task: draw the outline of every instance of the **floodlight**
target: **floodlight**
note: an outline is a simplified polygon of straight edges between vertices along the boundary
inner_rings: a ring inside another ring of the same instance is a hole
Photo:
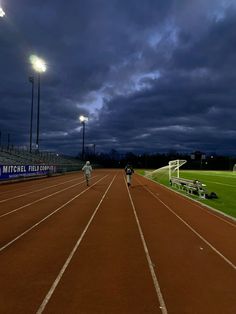
[[[30,57],[30,61],[34,70],[38,73],[38,97],[37,122],[37,128],[36,147],[38,151],[39,149],[39,129],[40,111],[40,92],[41,94],[40,87],[41,73],[46,71],[46,64],[44,60],[40,58],[35,55],[31,55]]]
[[[87,122],[88,121],[88,117],[86,117],[82,115],[80,117],[79,116],[80,122],[84,123],[82,122]]]
[[[30,60],[34,70],[37,72],[41,73],[46,71],[46,64],[44,60],[34,55],[33,54],[30,58]]]
[[[0,7],[0,17],[4,17],[5,15],[5,14],[4,10]]]
[[[85,149],[85,122],[89,121],[88,120],[88,117],[86,117],[82,115],[79,117],[81,124],[82,122],[83,130],[82,137],[83,135],[82,141],[83,139],[82,146],[82,160],[84,160],[85,151],[84,147]]]

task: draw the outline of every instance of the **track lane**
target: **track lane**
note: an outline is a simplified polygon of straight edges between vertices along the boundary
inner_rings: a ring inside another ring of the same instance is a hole
[[[35,313],[43,297],[48,290],[75,243],[77,238],[83,231],[94,210],[101,198],[111,179],[107,177],[105,181],[90,187],[87,192],[75,199],[55,215],[54,215],[28,233],[13,245],[4,250],[0,254],[0,275],[1,279],[0,284],[0,313],[8,314],[15,313]]]
[[[230,314],[236,312],[235,294],[236,284],[235,271],[167,208],[173,209],[181,217],[200,232],[202,227],[206,238],[210,237],[216,247],[226,255],[235,249],[227,248],[235,243],[227,236],[231,234],[235,240],[234,228],[217,218],[194,206],[190,208],[189,200],[180,204],[175,192],[165,194],[165,189],[135,175],[130,192],[143,232],[154,270],[158,275],[158,280],[169,313],[196,314]],[[121,184],[114,184],[98,211],[77,251],[45,309],[45,313],[113,313],[110,309],[114,309],[114,313],[161,313],[155,292],[142,245],[130,203],[126,207],[125,186]],[[68,204],[64,208],[28,233],[13,245],[0,252],[0,313],[8,314],[35,313],[46,295],[98,205],[115,172],[106,170],[110,176]],[[32,212],[39,212],[60,204],[70,195],[66,193],[52,199],[44,204],[39,202]],[[24,220],[23,215],[16,220],[20,226]],[[219,247],[221,237],[229,240]],[[207,234],[207,225],[211,225]]]
[[[160,304],[160,308],[163,314],[168,314],[166,306],[161,290],[159,282],[158,282],[156,273],[154,268],[155,266],[152,261],[150,255],[146,242],[140,223],[134,203],[130,192],[130,189],[126,186],[131,204],[132,206],[135,218],[139,231],[140,237],[142,242],[149,268],[153,281],[157,296]],[[125,176],[124,178],[125,182],[126,182]]]
[[[178,191],[178,190],[175,191],[170,188],[169,188],[150,179],[147,180],[150,182],[152,182],[152,185],[149,185],[149,187],[158,185],[159,187],[159,192],[162,191],[166,196],[169,191],[170,194],[175,193],[176,199],[180,200],[180,199],[185,201],[186,203],[190,204],[196,208],[200,209],[201,211],[206,213],[209,215],[213,216],[218,220],[220,220],[227,224],[232,226],[232,227],[236,228],[236,218],[225,215],[224,213],[217,210],[213,208],[207,207],[207,205],[205,205],[190,198],[187,193],[183,194],[179,192]],[[148,179],[140,175],[138,176],[143,179],[146,180]]]
[[[64,182],[60,182],[52,185],[48,180],[47,184],[49,185],[40,190],[40,194],[38,189],[31,190],[24,195],[20,192],[17,196],[11,197],[4,199],[4,203],[0,204],[0,220],[4,217],[12,214],[20,210],[35,204],[53,196],[68,190],[74,187],[79,186],[83,186],[85,182],[84,176],[81,176],[81,173],[76,176],[74,175],[73,179],[67,180],[66,181],[67,177],[64,177]],[[102,171],[95,171],[93,175],[92,180],[94,180],[98,176],[102,175]],[[21,197],[21,200],[17,199]]]
[[[46,217],[50,217],[53,213],[58,211],[58,208],[64,208],[65,204],[76,197],[81,195],[90,189],[84,184],[82,185],[76,186],[59,193],[52,196],[47,197],[47,196],[33,204],[29,204],[29,206],[25,207],[18,211],[12,213],[12,215],[8,215],[0,218],[0,252],[28,232],[36,227],[41,222],[45,221]],[[95,184],[105,179],[107,175],[104,175],[98,178],[93,178]],[[94,186],[92,184],[91,188]]]
[[[0,184],[0,200],[6,198],[8,194],[9,195],[12,196],[29,191],[33,188],[33,189],[37,187],[38,188],[44,187],[45,185],[58,183],[63,182],[66,180],[69,180],[74,178],[78,176],[78,174],[82,175],[82,172],[74,172],[76,173],[71,173],[69,174],[56,176],[40,178],[41,179],[33,179],[24,181],[14,182],[15,183],[8,182]]]
[[[111,313],[115,314],[136,313],[162,313],[152,280],[139,232],[123,177],[123,173],[119,172],[118,176],[112,185],[109,191],[101,205],[83,240],[74,255],[66,271],[58,284],[57,288],[50,297],[46,306],[43,313],[56,313],[59,311],[62,313]],[[38,314],[42,314],[41,307]]]
[[[197,204],[195,202],[181,196],[174,192],[143,177],[137,176],[137,184],[140,184],[148,188],[151,192],[168,206],[171,208],[174,208],[176,214],[177,214],[193,228],[200,234],[205,238],[224,255],[231,261],[236,265],[236,225],[233,221],[229,223],[216,214],[212,214],[208,209],[206,210],[203,205]]]
[[[2,207],[2,212],[0,215],[0,219],[4,217],[12,214],[18,212],[18,211],[33,205],[50,198],[56,196],[57,196],[66,192],[67,193],[71,190],[75,188],[79,189],[83,187],[86,181],[85,181],[83,177],[82,179],[78,179],[76,183],[76,180],[75,183],[70,183],[70,185],[67,184],[66,187],[54,188],[52,192],[52,190],[48,191],[44,191],[39,194],[33,195],[28,195],[28,196],[24,198],[23,202],[21,202],[14,200],[14,202],[10,201],[6,204],[4,204],[4,210]],[[94,176],[93,179],[96,179],[96,176]]]
[[[193,232],[179,219],[172,213],[168,209],[163,201],[159,202],[158,198],[163,199],[163,195],[157,184],[155,189],[151,183],[152,195],[148,191],[150,182],[146,180],[135,179],[133,187],[131,189],[131,193],[149,249],[152,260],[157,268],[160,278],[160,282],[167,305],[169,313],[198,313],[231,314],[236,312],[235,292],[236,286],[236,273],[234,269]],[[173,202],[172,209],[176,211],[175,205],[176,201],[175,194],[168,193],[166,199],[173,197]],[[224,233],[224,227],[229,226],[221,222],[223,230],[220,232]],[[205,224],[204,220],[199,219],[199,223]],[[225,242],[225,247],[229,244]]]
[[[0,217],[6,213],[11,211],[17,208],[26,206],[31,203],[36,202],[42,198],[46,197],[49,195],[51,195],[62,192],[65,190],[77,185],[82,185],[85,181],[83,177],[79,176],[75,180],[74,178],[72,182],[67,182],[67,181],[63,184],[55,184],[52,186],[50,185],[46,187],[39,189],[40,190],[36,189],[34,191],[30,191],[30,193],[23,193],[26,195],[20,194],[16,196],[18,197],[12,197],[6,199],[5,198],[3,203],[0,203]]]
[[[66,184],[66,183],[70,183],[79,179],[83,179],[84,177],[81,175],[80,177],[78,176],[75,178],[65,181],[65,180],[61,182],[55,182],[52,184],[51,182],[51,185],[45,186],[45,183],[44,185],[39,187],[37,186],[33,186],[33,189],[28,190],[23,192],[22,190],[19,194],[19,191],[21,190],[16,191],[18,192],[17,194],[13,196],[12,194],[6,198],[4,198],[0,200],[0,204],[5,203],[9,201],[15,200],[15,199],[27,196],[31,194],[37,193],[43,191]]]

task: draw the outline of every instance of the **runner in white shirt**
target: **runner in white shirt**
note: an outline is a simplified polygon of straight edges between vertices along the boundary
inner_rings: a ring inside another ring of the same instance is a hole
[[[87,186],[89,186],[89,182],[91,177],[92,168],[89,161],[86,161],[86,164],[83,166],[82,171],[84,171],[85,178],[86,180]]]

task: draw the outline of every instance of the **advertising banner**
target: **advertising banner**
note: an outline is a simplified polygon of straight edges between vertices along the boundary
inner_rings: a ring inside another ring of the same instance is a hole
[[[12,179],[22,177],[26,177],[40,175],[45,175],[56,172],[56,167],[52,165],[0,165],[0,180]]]

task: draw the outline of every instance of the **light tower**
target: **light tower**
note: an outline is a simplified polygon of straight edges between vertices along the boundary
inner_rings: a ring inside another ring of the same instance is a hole
[[[41,85],[41,73],[45,72],[46,70],[46,64],[44,60],[34,55],[30,57],[30,60],[33,68],[38,74],[38,97],[37,116],[37,130],[36,145],[36,149],[39,150],[39,131],[40,113],[40,97],[41,89],[40,91]]]
[[[82,123],[83,128],[82,139],[82,160],[84,160],[84,154],[85,150],[84,152],[85,142],[85,122],[89,121],[88,120],[88,117],[86,117],[82,115],[79,117],[81,123]]]

